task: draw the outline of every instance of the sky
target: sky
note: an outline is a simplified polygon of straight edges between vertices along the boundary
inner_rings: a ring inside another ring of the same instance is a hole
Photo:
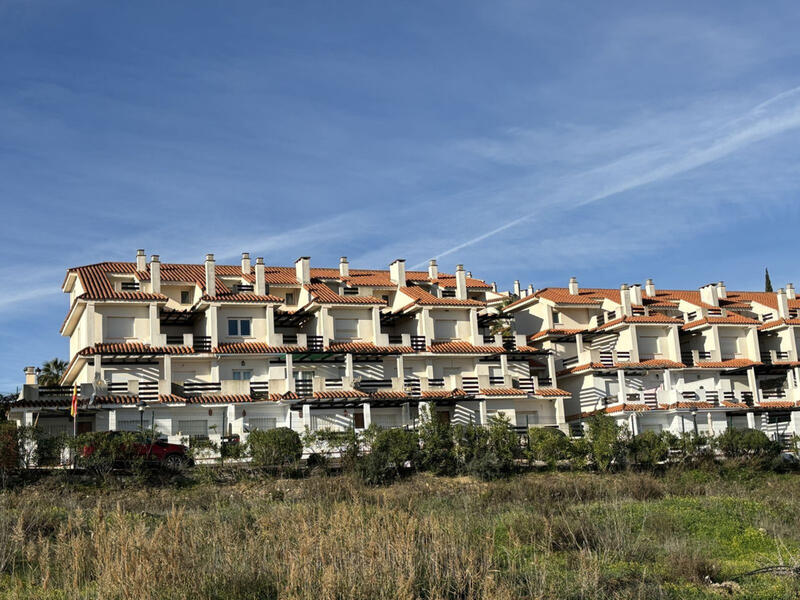
[[[536,288],[565,285],[575,275],[582,286],[606,287],[653,278],[658,288],[691,288],[724,279],[729,289],[763,289],[766,266],[776,287],[800,280],[796,251],[800,210],[800,5],[796,2],[452,2],[97,2],[0,0],[0,391],[13,391],[23,381],[23,367],[68,354],[67,340],[57,334],[69,303],[60,289],[66,267],[109,260],[133,260],[138,247],[161,256],[162,262],[200,262],[208,251],[221,263],[237,264],[241,251],[264,257],[267,264],[288,264],[306,254],[315,266],[333,266],[345,254],[353,268],[382,268],[398,257],[419,268],[434,256],[448,272],[461,262],[473,274],[508,290],[515,278]]]

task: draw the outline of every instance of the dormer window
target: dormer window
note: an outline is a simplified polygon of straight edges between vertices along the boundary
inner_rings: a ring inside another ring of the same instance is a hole
[[[765,313],[761,315],[762,321],[766,322],[772,320],[773,318],[773,313]]]
[[[191,303],[191,299],[190,292],[186,290],[184,290],[180,292],[180,303],[183,304],[189,304]]]
[[[356,287],[344,287],[343,290],[343,295],[346,296],[355,296],[359,295],[359,289]]]
[[[294,293],[290,292],[287,292],[285,296],[285,302],[287,305],[291,305],[295,304]]]
[[[120,286],[122,291],[139,291],[140,287],[139,282],[135,280],[127,280],[121,282]]]
[[[442,298],[455,298],[456,294],[455,290],[449,289],[443,289],[442,292]]]
[[[559,312],[554,310],[552,313],[553,317],[553,324],[557,324],[561,323],[561,316]]]

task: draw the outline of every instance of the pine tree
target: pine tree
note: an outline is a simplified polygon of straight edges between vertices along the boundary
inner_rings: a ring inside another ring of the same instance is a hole
[[[768,268],[765,268],[765,292],[773,292],[773,289],[768,270]]]

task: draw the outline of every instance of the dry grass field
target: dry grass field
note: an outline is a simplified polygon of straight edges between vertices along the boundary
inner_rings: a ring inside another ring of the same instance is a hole
[[[794,577],[771,575],[748,576],[737,584],[711,585],[765,565],[800,563],[800,480],[795,474],[780,475],[730,467],[727,471],[675,470],[659,476],[630,472],[606,475],[587,473],[534,473],[492,483],[419,475],[388,487],[368,487],[344,475],[289,479],[233,477],[229,472],[197,469],[184,480],[145,485],[134,477],[97,484],[54,474],[0,493],[0,598],[194,599],[199,598],[375,599],[638,598],[797,598],[800,586]]]

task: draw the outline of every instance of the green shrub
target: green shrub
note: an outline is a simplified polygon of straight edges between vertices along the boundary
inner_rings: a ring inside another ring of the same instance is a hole
[[[619,466],[624,462],[625,454],[625,444],[622,438],[623,430],[612,417],[604,414],[595,414],[587,420],[588,439],[592,459],[597,469],[601,471],[608,471],[614,466]]]
[[[466,472],[471,464],[478,459],[482,458],[487,452],[489,444],[489,432],[487,428],[473,423],[466,425],[455,425],[451,427],[451,433],[454,444],[454,450],[457,466],[457,471]]]
[[[670,449],[677,444],[678,438],[669,432],[663,432],[645,431],[631,439],[628,443],[629,461],[642,467],[651,469],[669,458]]]
[[[548,427],[544,428],[529,428],[528,435],[529,439],[527,453],[529,461],[538,461],[546,463],[551,469],[556,467],[558,461],[564,460],[570,458],[570,448],[571,444],[569,439],[561,430]]]
[[[475,442],[479,445],[472,450],[471,454],[473,458],[467,465],[467,472],[484,480],[492,480],[512,474],[516,469],[515,459],[521,454],[519,439],[515,431],[511,428],[510,421],[503,413],[490,418],[488,428],[484,430],[486,434],[475,437]]]
[[[8,480],[11,476],[19,470],[20,464],[19,438],[17,429],[15,423],[5,422],[0,422],[0,487],[5,487]]]
[[[580,438],[571,438],[568,451],[568,458],[571,469],[585,469],[588,465],[591,454],[591,445],[589,440],[585,436]]]
[[[302,455],[303,445],[299,434],[292,429],[281,427],[273,429],[252,431],[248,437],[248,444],[253,463],[260,466],[277,468],[281,470],[297,463]]]
[[[771,441],[763,432],[751,429],[739,429],[730,428],[714,439],[714,445],[728,458],[754,457],[769,458],[776,457],[781,453],[782,447],[778,442]]]
[[[429,414],[424,414],[425,408],[420,416],[419,436],[420,444],[420,460],[421,468],[437,475],[452,475],[457,472],[458,464],[453,436],[453,427],[448,423],[440,422]]]
[[[134,444],[137,437],[132,433],[121,433],[112,435],[108,432],[88,432],[73,438],[68,438],[67,443],[78,465],[94,475],[100,477],[107,477],[116,467],[129,466],[142,459],[135,450]]]
[[[370,452],[359,461],[359,473],[365,482],[371,484],[383,484],[390,483],[413,471],[416,466],[419,455],[419,441],[416,433],[402,429],[388,429],[378,431],[372,440]]]

